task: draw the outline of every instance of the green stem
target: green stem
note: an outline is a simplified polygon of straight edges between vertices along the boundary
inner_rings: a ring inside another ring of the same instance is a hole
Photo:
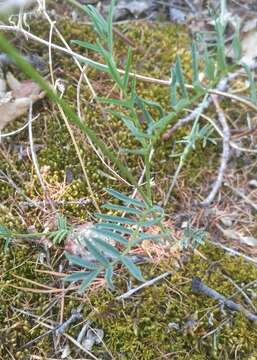
[[[150,161],[151,151],[152,147],[150,145],[150,149],[145,156],[145,168],[146,188],[146,192],[148,200],[152,207],[152,199],[151,182],[151,159]]]
[[[80,119],[73,111],[67,103],[62,99],[56,93],[36,70],[29,64],[23,58],[4,36],[0,34],[0,48],[3,52],[7,53],[10,57],[25,74],[36,82],[40,87],[49,97],[52,101],[61,106],[61,107],[66,115],[70,120],[74,124],[84,132],[96,146],[98,146],[104,155],[108,158],[116,165],[119,170],[121,175],[129,181],[138,191],[148,206],[150,205],[146,195],[141,189],[138,185],[136,180],[132,174],[130,169],[128,169],[104,143],[102,140],[100,140],[96,133],[83,122]]]

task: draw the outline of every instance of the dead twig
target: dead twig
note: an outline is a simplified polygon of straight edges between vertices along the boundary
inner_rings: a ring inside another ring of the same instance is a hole
[[[251,205],[253,209],[257,211],[257,204],[255,203],[251,200],[239,190],[233,187],[227,183],[224,183],[224,185],[230,189],[237,195],[243,199],[247,204]]]
[[[39,202],[33,200],[28,197],[21,189],[12,179],[8,174],[5,174],[1,169],[0,171],[0,182],[2,181],[6,183],[10,186],[20,195],[26,199],[26,204],[29,206],[39,208],[41,211],[46,213],[47,211],[44,206],[45,204],[43,201]]]
[[[66,328],[71,324],[76,321],[81,319],[82,317],[80,310],[73,310],[71,315],[66,321],[59,325],[51,329],[35,338],[23,345],[19,348],[19,351],[25,348],[27,348],[34,344],[34,343],[38,341],[44,337],[52,333],[56,336],[60,335],[64,333]]]
[[[224,112],[223,111],[219,105],[218,100],[216,95],[212,95],[212,100],[216,108],[218,114],[218,118],[223,130],[223,150],[221,158],[219,170],[217,178],[213,185],[212,189],[208,196],[205,200],[201,202],[201,206],[209,206],[214,199],[222,184],[224,176],[224,173],[226,169],[229,158],[230,152],[230,130],[227,124]]]
[[[128,298],[136,292],[142,289],[143,288],[150,286],[156,282],[166,277],[172,273],[170,272],[166,272],[144,283],[137,287],[132,289],[121,295],[117,297],[116,296],[116,300],[123,300]]]
[[[250,305],[255,312],[257,311],[256,308],[253,303],[249,297],[241,287],[235,283],[235,281],[228,276],[223,273],[223,275],[227,280],[233,284],[233,285],[244,298],[248,305]]]
[[[247,261],[248,261],[256,265],[257,267],[257,261],[249,256],[246,255],[234,249],[228,247],[224,245],[219,242],[215,242],[210,240],[206,240],[210,243],[221,248],[234,256],[238,256],[242,257]]]
[[[38,324],[47,328],[51,331],[46,332],[48,333],[51,333],[56,327],[49,324],[40,320],[39,321],[39,316],[32,314],[23,310],[12,307],[15,310],[27,316],[29,316],[33,318]],[[66,333],[61,334],[70,341],[81,350],[89,356],[95,360],[98,360],[98,358],[80,344],[72,337]],[[59,324],[58,327],[60,326]]]
[[[197,294],[202,294],[217,300],[226,306],[231,310],[241,312],[245,315],[248,320],[253,321],[257,321],[257,316],[246,309],[241,305],[236,303],[233,301],[226,298],[226,297],[219,293],[215,290],[209,287],[201,281],[201,279],[197,277],[194,277],[192,281],[192,291]]]

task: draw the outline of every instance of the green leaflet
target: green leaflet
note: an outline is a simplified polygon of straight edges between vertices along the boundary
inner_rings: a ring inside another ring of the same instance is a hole
[[[157,224],[160,223],[161,219],[162,221],[162,216],[158,216],[160,217],[157,217],[153,219],[144,221],[145,222],[140,223],[140,226],[145,227],[149,227]]]
[[[123,153],[131,154],[136,155],[146,156],[148,153],[148,149],[146,148],[138,149],[134,149],[120,148],[120,151]]]
[[[158,103],[152,100],[144,99],[140,97],[141,101],[151,107],[155,109],[159,112],[160,117],[163,117],[165,114],[165,112],[162,106]]]
[[[87,239],[84,239],[84,241],[88,249],[91,254],[104,268],[108,268],[110,264],[109,263],[109,262],[101,253],[91,241]]]
[[[76,256],[68,254],[69,253],[65,252],[65,255],[71,264],[76,265],[86,268],[90,270],[95,270],[97,269],[97,265],[93,263],[88,261],[85,259],[81,257]]]
[[[123,87],[125,91],[127,91],[129,80],[129,72],[131,67],[132,57],[132,51],[130,47],[128,49],[126,64],[125,69],[125,73],[123,79]]]
[[[95,227],[94,226],[94,231],[99,234],[102,235],[103,235],[123,245],[127,246],[129,241],[122,236],[116,232],[112,231],[108,231],[108,230]]]
[[[100,213],[95,213],[95,217],[102,219],[106,221],[118,223],[122,224],[133,225],[137,225],[138,223],[138,221],[124,217],[115,216],[111,215],[108,215]]]
[[[133,262],[133,261],[126,256],[121,256],[121,260],[124,265],[126,266],[129,271],[134,277],[140,281],[144,282],[145,280],[142,275],[140,270]]]
[[[107,39],[108,49],[111,54],[113,50],[113,43],[112,26],[113,16],[114,10],[115,0],[111,0],[111,1],[108,12],[107,25],[107,33],[108,37]]]
[[[171,71],[171,81],[170,90],[171,106],[174,107],[176,106],[177,102],[177,78],[176,73],[174,68],[172,68]]]
[[[96,279],[99,273],[99,271],[93,271],[87,274],[86,275],[83,280],[79,288],[79,293],[83,293],[90,284]]]
[[[235,20],[236,24],[235,29],[235,34],[234,32],[233,38],[232,45],[235,58],[238,63],[241,57],[242,50],[240,38],[240,20],[237,16]]]
[[[121,233],[127,234],[131,235],[133,232],[134,231],[130,229],[123,226],[117,224],[113,224],[102,222],[94,225],[94,228],[99,229],[103,229],[101,230],[107,229],[120,232]]]
[[[195,41],[194,42],[193,40],[191,49],[192,59],[192,74],[194,89],[197,93],[198,92],[202,91],[202,87],[199,79],[199,75],[198,58],[198,54],[197,47]]]
[[[12,234],[10,230],[6,227],[2,225],[0,225],[0,239],[2,238],[4,241],[4,248],[3,250],[5,254],[8,252],[9,245],[11,241],[12,237]]]
[[[109,210],[113,210],[123,212],[125,212],[129,214],[140,215],[141,213],[141,211],[137,209],[129,207],[113,204],[108,203],[101,206],[101,208],[103,208]]]
[[[187,99],[188,99],[188,95],[184,80],[183,72],[181,66],[180,58],[177,54],[176,58],[175,69],[176,79],[179,85],[181,92],[182,98]]]
[[[122,106],[120,107],[131,109],[133,106],[134,105],[131,99],[129,100],[123,100],[111,98],[104,98],[98,97],[99,100],[104,103],[118,106]],[[112,115],[119,117],[120,119],[122,115],[123,116],[124,115],[120,113],[118,114],[117,112],[109,111]]]
[[[145,139],[148,139],[148,135],[144,133],[144,132],[140,130],[134,125],[133,121],[128,118],[129,117],[123,116],[121,118],[124,123],[126,126],[131,132],[134,137],[140,142],[141,142]]]
[[[113,58],[111,54],[106,51],[101,45],[98,41],[97,44],[99,48],[99,52],[102,56],[108,68],[110,74],[112,78],[117,84],[120,88],[122,91],[123,87],[123,86],[121,78],[119,72],[117,71],[117,67]]]
[[[215,77],[215,67],[214,62],[209,53],[207,45],[205,41],[202,36],[199,36],[198,42],[199,41],[202,45],[203,43],[204,53],[203,51],[204,61],[204,69],[205,75],[209,81],[213,81]]]
[[[85,279],[89,273],[84,271],[80,271],[82,272],[75,272],[72,274],[68,275],[64,277],[64,281],[68,281],[70,282],[77,281]]]
[[[85,41],[77,40],[73,40],[70,42],[79,46],[83,47],[96,52],[100,52],[99,51],[98,45],[94,45]]]
[[[0,225],[0,238],[5,239],[11,237],[11,231],[6,227],[2,225]]]
[[[114,290],[114,287],[112,279],[113,275],[113,269],[114,268],[110,267],[106,270],[105,275],[105,280],[108,286],[111,290]]]
[[[218,66],[220,71],[223,72],[226,70],[226,63],[225,48],[224,27],[220,19],[217,19],[215,22],[215,26],[217,37],[217,60]]]
[[[156,235],[152,234],[145,233],[141,233],[139,237],[140,240],[159,240],[163,238],[168,238],[172,235],[165,233],[161,233]]]
[[[107,23],[105,20],[96,8],[91,5],[86,5],[88,6],[83,6],[83,9],[87,14],[90,18],[93,23],[93,26],[98,35],[105,43],[107,42],[108,34],[108,28]]]
[[[101,240],[103,239],[93,237],[91,240],[93,241],[97,248],[98,249],[113,256],[115,258],[119,258],[120,256],[120,252],[113,246],[106,241],[108,240]]]
[[[136,103],[137,103],[139,107],[142,112],[144,119],[149,126],[151,124],[154,123],[154,121],[151,115],[147,109],[146,110],[145,103],[142,98],[141,98],[137,96],[136,99]]]
[[[242,64],[248,77],[250,85],[250,97],[252,102],[256,104],[257,99],[256,92],[256,85],[254,79],[254,78],[250,69],[248,65],[246,64]]]
[[[145,208],[146,208],[146,206],[143,202],[136,199],[134,199],[123,194],[115,190],[109,188],[105,188],[105,191],[111,195],[115,198],[116,198],[127,204],[130,204],[138,207]]]

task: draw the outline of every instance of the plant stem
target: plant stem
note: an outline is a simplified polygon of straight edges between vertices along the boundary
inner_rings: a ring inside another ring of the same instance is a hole
[[[145,156],[145,166],[146,172],[145,170],[146,184],[146,190],[147,198],[150,203],[150,206],[152,206],[152,200],[151,183],[151,153],[152,147],[147,153]]]
[[[36,70],[28,63],[27,63],[17,51],[9,42],[4,36],[0,34],[0,48],[3,52],[7,53],[10,57],[24,73],[36,82],[49,97],[53,101],[57,104],[60,105],[64,112],[73,124],[77,125],[90,139],[94,144],[98,146],[104,155],[108,158],[116,165],[123,177],[129,180],[129,181],[138,191],[148,206],[150,205],[146,194],[138,187],[137,182],[131,172],[117,157],[113,151],[111,151],[92,129],[87,126],[86,123],[82,122],[76,114],[72,110],[68,104],[62,99],[56,93]]]

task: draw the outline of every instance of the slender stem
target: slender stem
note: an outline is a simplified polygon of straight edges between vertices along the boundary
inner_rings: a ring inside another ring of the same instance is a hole
[[[145,166],[146,172],[145,170],[146,184],[146,192],[148,200],[149,201],[151,206],[152,206],[152,199],[151,182],[151,149],[150,152],[149,150],[145,156]]]
[[[147,205],[150,205],[146,195],[137,185],[137,181],[131,173],[130,169],[127,168],[117,157],[115,153],[108,148],[105,144],[92,129],[87,126],[86,123],[82,122],[79,118],[65,101],[59,97],[56,93],[41,76],[31,65],[27,63],[12,45],[8,41],[1,33],[0,35],[0,49],[8,54],[22,71],[36,82],[56,104],[60,105],[64,112],[69,118],[71,122],[78,126],[90,139],[90,140],[100,148],[104,155],[112,161],[116,165],[123,177],[127,178],[131,183],[132,185],[136,187]]]

